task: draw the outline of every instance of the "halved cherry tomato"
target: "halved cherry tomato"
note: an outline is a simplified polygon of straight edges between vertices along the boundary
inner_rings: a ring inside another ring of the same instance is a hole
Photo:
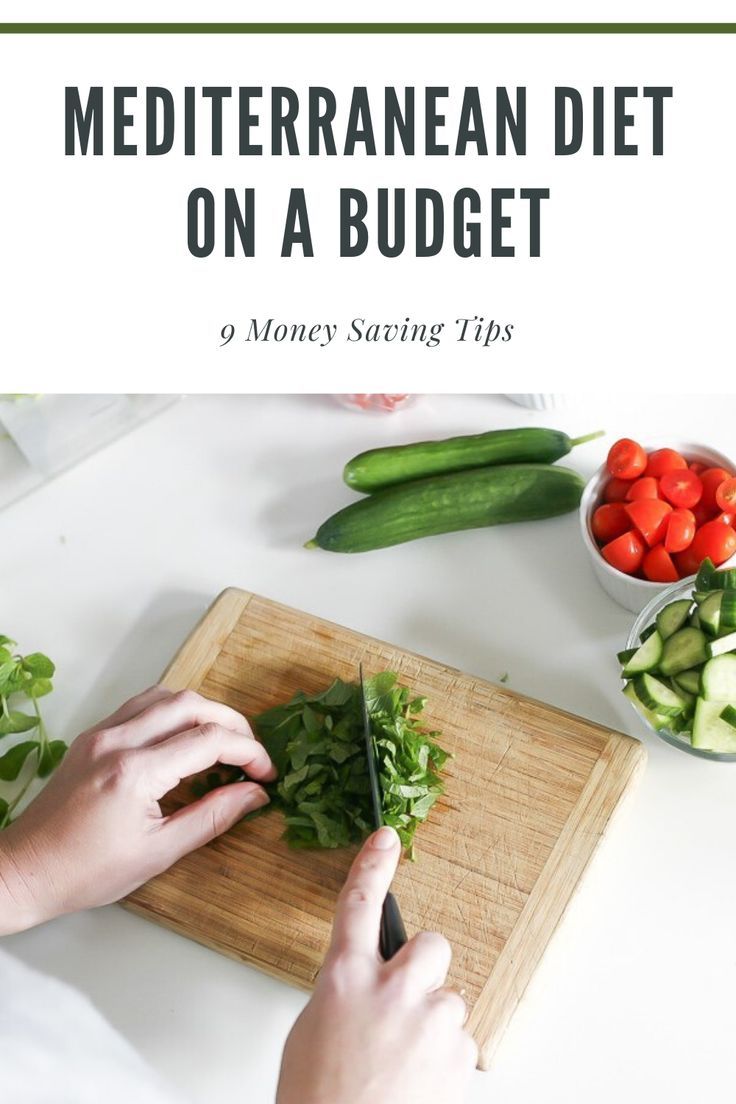
[[[718,509],[718,505],[716,501],[716,493],[721,483],[731,478],[731,473],[722,468],[713,467],[706,470],[700,476],[703,487],[702,504],[713,513]]]
[[[687,509],[674,509],[668,517],[664,543],[665,550],[669,553],[675,553],[682,552],[689,547],[693,540],[696,532],[696,522],[693,513]]]
[[[716,503],[722,512],[727,513],[736,511],[736,478],[732,477],[723,482],[717,487],[715,497]]]
[[[686,468],[666,472],[662,475],[659,484],[663,497],[676,507],[691,508],[699,502],[703,493],[703,486],[699,476],[690,470]]]
[[[601,551],[604,558],[611,566],[626,574],[634,574],[639,568],[642,562],[646,547],[641,537],[634,529],[614,539],[604,546]]]
[[[612,445],[607,458],[607,467],[611,476],[627,480],[635,479],[642,474],[647,466],[647,455],[644,449],[636,442],[627,438],[622,438]]]
[[[637,501],[643,499],[653,499],[660,498],[658,481],[651,477],[642,477],[630,483],[626,495],[626,501]]]
[[[707,469],[707,465],[697,461],[693,461],[688,465],[690,470],[694,472],[699,475]]]
[[[672,449],[664,448],[652,452],[649,456],[645,474],[655,478],[659,478],[668,471],[683,469],[687,469],[687,462],[682,455]]]
[[[701,561],[708,556],[716,566],[722,564],[736,552],[736,529],[717,520],[713,520],[708,522],[697,531],[691,546],[694,556],[698,557]]]
[[[628,481],[614,477],[608,480],[604,489],[603,496],[605,503],[621,502],[625,500],[628,489],[632,484]]]
[[[716,512],[712,509],[708,509],[701,499],[701,501],[691,509],[696,521],[696,525],[698,528],[714,518]]]
[[[658,582],[674,582],[678,580],[679,576],[677,569],[670,556],[663,544],[658,544],[647,552],[643,559],[642,568],[644,576],[651,581]]]
[[[681,579],[694,574],[698,572],[702,559],[694,555],[692,543],[686,550],[674,555],[674,560],[680,574]]]
[[[625,509],[632,523],[644,538],[648,546],[652,547],[658,544],[663,540],[667,526],[668,515],[672,512],[672,508],[669,504],[658,499],[645,499],[628,504]]]
[[[630,522],[623,503],[610,503],[598,507],[592,517],[591,526],[593,534],[600,544],[605,544],[629,530]]]

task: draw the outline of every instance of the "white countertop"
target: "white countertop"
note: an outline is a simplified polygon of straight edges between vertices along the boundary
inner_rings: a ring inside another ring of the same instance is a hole
[[[646,739],[650,761],[643,781],[609,836],[502,1041],[491,1072],[476,1075],[471,1099],[499,1104],[612,1104],[621,1100],[716,1103],[732,1097],[733,995],[736,990],[736,904],[732,859],[736,829],[736,767],[698,761],[641,732],[619,689],[615,659],[632,618],[598,588],[579,540],[576,517],[446,536],[352,558],[302,549],[319,522],[353,496],[339,481],[343,460],[371,444],[513,425],[553,424],[575,435],[605,427],[608,439],[578,449],[567,462],[589,475],[615,436],[640,434],[646,444],[691,438],[734,455],[733,400],[583,397],[565,410],[537,415],[494,396],[426,397],[413,408],[390,416],[355,415],[318,396],[187,398],[68,473],[0,513],[1,631],[16,636],[24,650],[44,650],[58,662],[57,689],[48,702],[50,728],[67,738],[155,679],[215,594],[228,584],[241,586],[495,680],[508,671],[508,686]],[[305,997],[284,985],[113,906],[61,920],[3,941],[10,953],[81,988],[150,1061],[192,1101],[271,1101],[282,1042]]]

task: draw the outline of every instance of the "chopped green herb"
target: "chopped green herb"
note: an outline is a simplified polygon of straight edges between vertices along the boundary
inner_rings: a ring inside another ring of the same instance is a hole
[[[280,808],[286,821],[285,837],[292,848],[336,848],[363,840],[372,830],[372,814],[359,687],[337,679],[324,692],[311,696],[299,691],[291,701],[272,708],[254,719],[256,731],[278,769],[279,779],[267,787],[272,801],[265,809]],[[412,696],[408,688],[399,684],[395,673],[385,671],[365,681],[366,701],[377,752],[385,823],[395,828],[410,858],[414,857],[414,836],[418,824],[425,820],[443,789],[440,774],[449,756],[435,741],[440,734],[423,730],[419,719],[427,699]],[[198,779],[194,791],[198,796],[213,785],[210,777],[205,784]],[[228,772],[214,784],[239,780],[243,774]]]

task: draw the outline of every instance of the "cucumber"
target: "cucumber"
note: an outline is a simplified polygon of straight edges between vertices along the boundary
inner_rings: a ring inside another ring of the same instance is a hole
[[[702,628],[709,636],[717,636],[720,628],[721,608],[723,592],[716,590],[709,593],[699,607],[699,616]]]
[[[707,658],[713,658],[727,653],[736,651],[736,632],[732,632],[715,640],[708,641],[706,647]]]
[[[688,626],[675,633],[664,643],[662,656],[658,666],[663,675],[673,676],[705,662],[708,657],[706,649],[706,637],[702,631]]]
[[[709,591],[714,588],[713,579],[716,572],[715,566],[710,558],[706,558],[701,564],[695,579],[694,588],[697,591]]]
[[[617,653],[617,660],[622,667],[625,667],[627,664],[634,656],[639,649],[635,648],[629,648]]]
[[[319,547],[332,552],[357,553],[390,546],[426,536],[505,523],[546,518],[569,512],[578,506],[585,482],[578,473],[566,468],[541,464],[517,464],[456,472],[389,487],[344,508],[326,520],[306,547]]]
[[[720,630],[732,630],[736,629],[736,590],[725,590],[721,592],[722,597],[720,611]]]
[[[513,463],[552,463],[569,453],[572,448],[602,435],[602,431],[572,440],[560,431],[540,428],[519,428],[498,430],[446,439],[373,449],[359,454],[347,462],[343,473],[344,483],[356,490],[369,493],[394,485],[439,474]]]
[[[656,628],[664,641],[685,625],[689,615],[692,604],[689,599],[682,599],[670,603],[661,610],[656,618]]]
[[[666,684],[684,701],[684,707],[682,712],[682,716],[689,719],[693,716],[696,700],[698,694],[690,692],[677,685],[674,679],[666,679]]]
[[[693,599],[697,605],[701,604],[713,593],[709,590],[694,590],[692,594]]]
[[[718,570],[710,559],[705,559],[701,565],[695,580],[695,590],[700,591],[725,590],[736,590],[736,568],[725,568]]]
[[[690,669],[681,672],[674,676],[673,680],[678,689],[695,696],[700,695],[701,685],[701,671],[698,669]]]
[[[626,663],[622,672],[623,678],[628,678],[640,673],[650,671],[656,668],[660,661],[663,650],[663,642],[657,630],[651,633],[640,647],[634,651],[633,655]]]
[[[641,644],[645,643],[648,638],[656,631],[656,622],[653,623],[643,629],[641,633],[639,638]]]
[[[736,654],[724,654],[709,660],[705,665],[702,671],[701,681],[702,687],[702,696],[709,701],[715,700],[724,703],[736,702]]]
[[[703,749],[723,753],[731,753],[736,752],[736,729],[728,721],[723,719],[721,714],[724,710],[724,701],[710,701],[700,697],[697,701],[692,729],[692,746]]]
[[[672,723],[675,718],[658,714],[646,708],[636,695],[633,682],[628,682],[623,690],[624,695],[629,700],[644,719],[655,731],[660,731],[663,729],[668,729],[672,727]]]
[[[724,708],[720,714],[720,718],[735,729],[736,729],[736,707],[729,704]]]
[[[697,628],[701,628],[701,624],[700,619],[699,610],[696,608],[693,612],[688,619],[688,624],[692,627]]]
[[[644,673],[635,678],[633,684],[635,693],[640,702],[649,710],[663,716],[673,716],[683,713],[685,709],[685,702],[682,696],[673,690],[663,682],[650,674]]]

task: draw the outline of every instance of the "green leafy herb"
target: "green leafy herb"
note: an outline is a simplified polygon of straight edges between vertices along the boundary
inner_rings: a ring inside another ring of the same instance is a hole
[[[49,740],[38,702],[53,689],[54,663],[42,653],[32,653],[25,656],[14,653],[16,642],[6,635],[0,635],[0,738],[33,732],[34,737],[13,744],[0,755],[0,782],[8,783],[21,781],[12,794],[0,799],[0,830],[9,824],[17,807],[36,778],[46,778],[55,768],[68,750],[63,740]],[[26,709],[16,707],[20,705],[26,704]]]
[[[290,702],[274,707],[254,719],[257,732],[279,771],[279,779],[270,786],[271,806],[283,810],[286,824],[285,839],[294,848],[336,848],[364,839],[372,830],[372,814],[359,687],[337,680],[322,693],[309,696],[300,691]],[[385,823],[395,828],[411,858],[416,826],[426,818],[443,789],[440,773],[449,755],[436,743],[437,733],[424,731],[419,719],[427,699],[412,696],[408,688],[399,684],[394,672],[383,672],[365,681],[366,701],[378,758]]]

